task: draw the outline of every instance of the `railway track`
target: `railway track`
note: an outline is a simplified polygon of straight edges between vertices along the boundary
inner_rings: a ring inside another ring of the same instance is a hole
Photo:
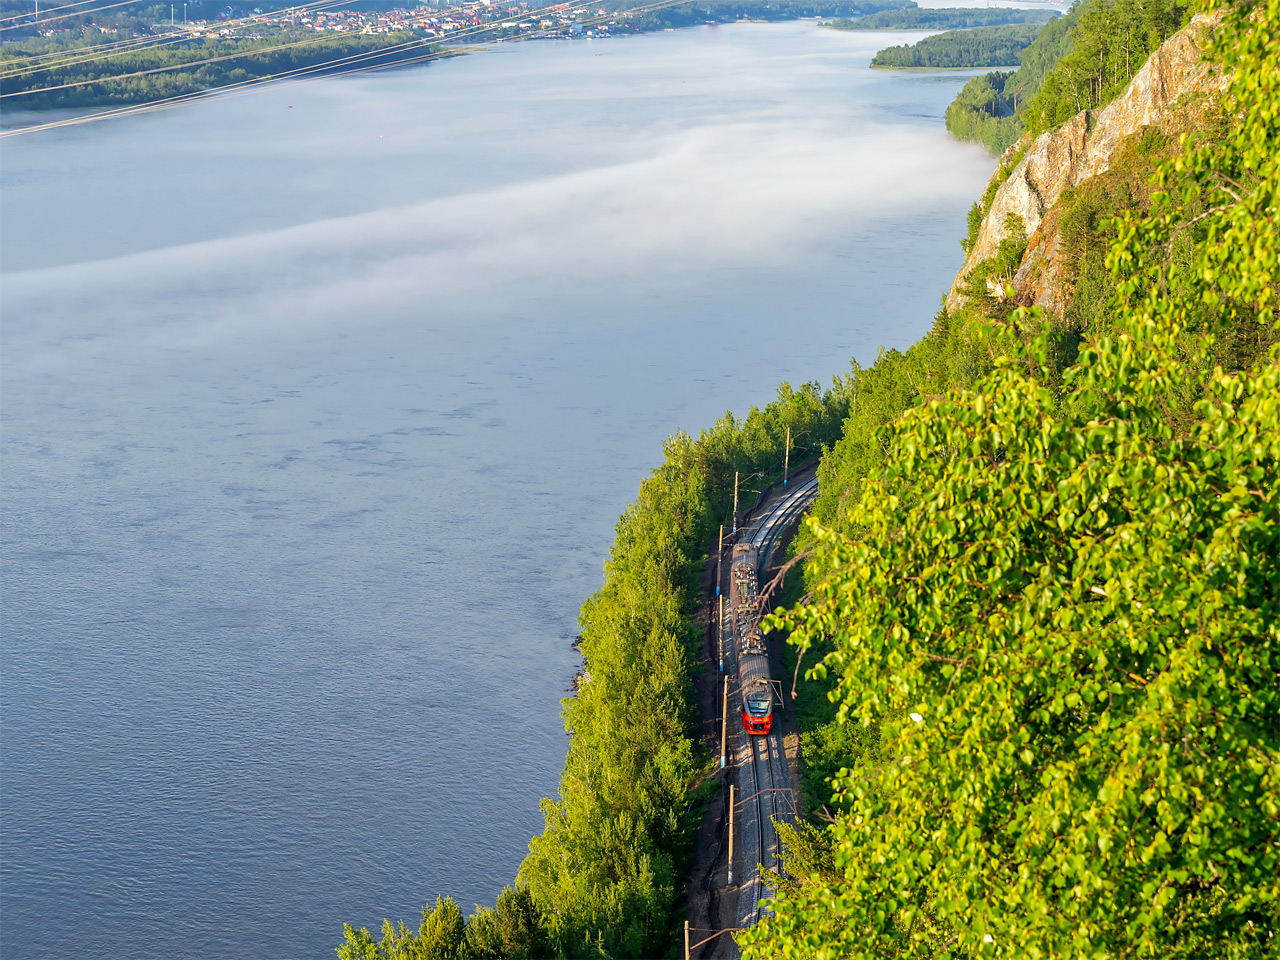
[[[733,755],[738,774],[738,811],[735,815],[740,839],[740,875],[736,927],[753,926],[761,914],[761,902],[765,893],[759,867],[775,868],[778,851],[778,841],[774,825],[774,819],[795,822],[796,805],[779,727],[776,723],[769,734],[749,737],[738,723],[735,727]],[[758,579],[761,590],[760,610],[769,609],[769,581],[766,574],[782,537],[817,496],[817,477],[790,489],[751,524],[739,529],[738,542],[748,542],[757,548],[759,560]],[[728,622],[733,625],[743,613],[738,594],[734,591],[731,600]],[[736,663],[726,665],[731,677]]]

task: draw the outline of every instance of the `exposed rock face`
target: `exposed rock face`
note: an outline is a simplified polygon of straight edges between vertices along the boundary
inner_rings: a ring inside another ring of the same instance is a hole
[[[1019,301],[1061,311],[1066,291],[1062,290],[1056,218],[1045,219],[1064,190],[1107,171],[1118,148],[1127,137],[1168,117],[1173,103],[1184,94],[1222,89],[1223,81],[1202,58],[1202,34],[1211,27],[1210,18],[1200,15],[1155,51],[1118,98],[1095,114],[1085,110],[1055,130],[1040,134],[995,194],[978,233],[977,239],[948,295],[945,306],[952,310],[963,301],[959,289],[964,275],[977,264],[993,255],[1006,235],[1004,224],[1009,213],[1021,217],[1029,237],[1027,252],[1013,282]],[[1006,157],[1016,154],[1022,143],[1008,150]]]

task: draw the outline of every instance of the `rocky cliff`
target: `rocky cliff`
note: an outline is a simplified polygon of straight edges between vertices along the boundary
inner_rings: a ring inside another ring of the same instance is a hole
[[[1202,47],[1213,22],[1199,15],[1187,27],[1170,37],[1146,62],[1123,93],[1100,111],[1084,111],[1056,129],[1042,134],[1028,145],[1026,138],[1006,151],[997,169],[1005,168],[1020,153],[1024,154],[994,195],[968,257],[948,295],[945,306],[952,310],[962,303],[963,279],[976,265],[993,256],[1008,233],[1009,214],[1020,218],[1030,239],[1016,275],[1000,279],[1012,285],[1019,303],[1034,304],[1061,312],[1066,292],[1062,281],[1061,247],[1051,212],[1064,191],[1107,171],[1120,145],[1133,134],[1168,119],[1176,102],[1185,95],[1221,89],[1222,79],[1202,57]]]

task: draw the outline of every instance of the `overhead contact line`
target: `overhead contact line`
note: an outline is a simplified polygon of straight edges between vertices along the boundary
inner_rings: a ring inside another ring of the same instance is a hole
[[[335,64],[352,63],[381,57],[397,49],[408,50],[416,46],[440,44],[439,38],[423,38],[407,43],[239,82],[223,86],[99,112],[0,132],[0,139],[52,129],[166,109],[196,100],[209,101],[239,96],[266,83],[276,83],[285,78],[290,83],[311,78],[312,74],[323,73],[336,77],[425,62],[453,55],[451,51],[434,51],[419,57],[402,59],[386,64],[372,64],[335,72],[331,69]],[[446,38],[449,43],[471,38],[500,27],[502,23],[481,24]],[[308,40],[211,59],[204,62],[252,55],[318,41]],[[676,5],[686,0],[661,0],[635,8],[627,13],[648,12]],[[554,31],[540,30],[519,37],[494,39],[493,44],[540,38]],[[587,6],[597,0],[572,0],[563,10],[575,11]],[[23,90],[20,95],[29,95],[81,84]],[[583,21],[583,25],[589,25],[613,18],[617,14],[607,14]],[[140,75],[135,74],[103,78],[84,83],[104,82]],[[200,65],[201,61],[193,61],[179,67],[186,68]]]

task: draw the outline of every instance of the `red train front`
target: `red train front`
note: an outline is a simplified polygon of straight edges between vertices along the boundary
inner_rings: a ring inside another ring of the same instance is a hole
[[[768,734],[771,730],[773,701],[772,691],[766,688],[753,693],[747,693],[742,696],[741,703],[741,715],[744,728],[748,734],[760,735]]]

